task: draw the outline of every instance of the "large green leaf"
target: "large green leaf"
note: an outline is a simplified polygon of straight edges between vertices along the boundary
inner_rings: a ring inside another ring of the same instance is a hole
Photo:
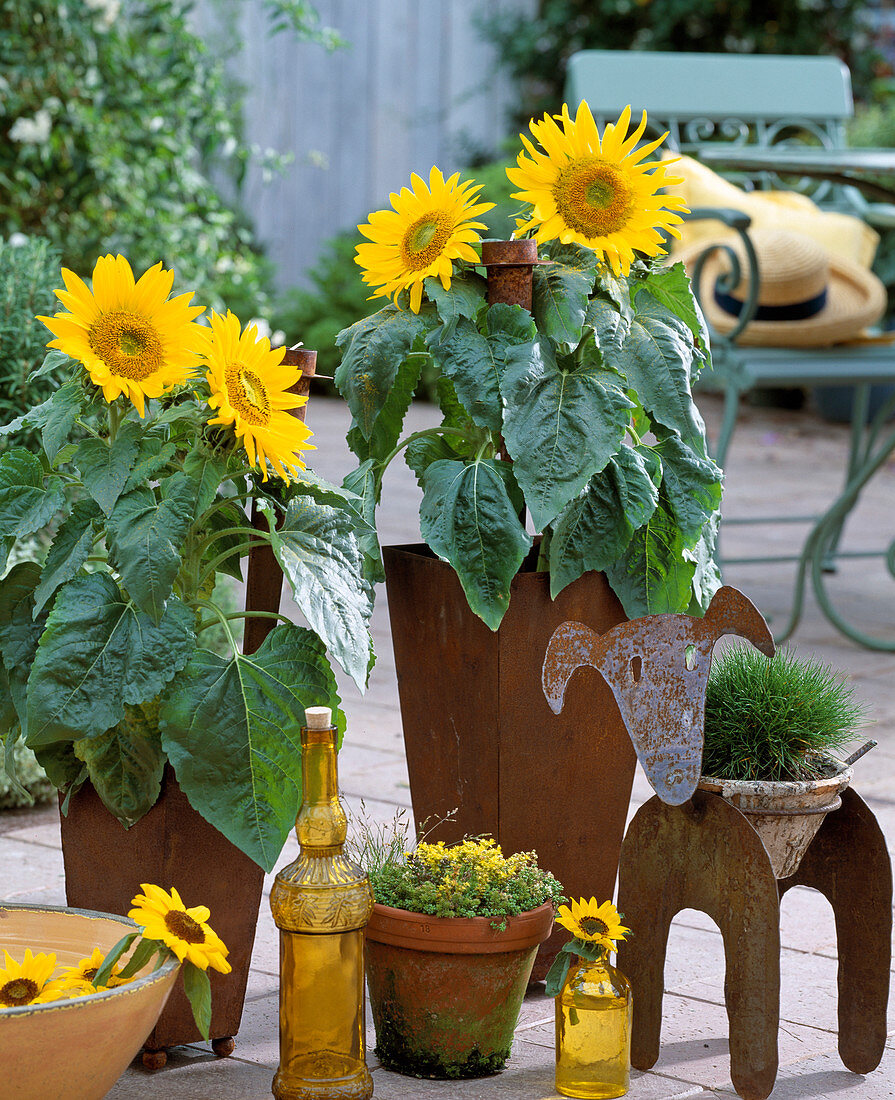
[[[369,440],[376,421],[385,404],[396,378],[398,369],[410,352],[416,338],[422,334],[427,324],[423,317],[389,304],[377,313],[361,320],[339,334],[335,343],[343,350],[342,360],[335,373],[335,384],[346,399],[355,421],[364,439]]]
[[[367,460],[343,479],[343,487],[353,495],[354,499],[349,501],[349,506],[363,522],[358,527],[357,533],[358,543],[363,555],[363,570],[365,578],[373,584],[385,579],[380,547],[376,527],[376,508],[379,502],[381,490],[381,468],[371,460]]]
[[[49,745],[39,747],[34,750],[38,763],[46,771],[48,779],[60,791],[64,790],[70,793],[80,787],[87,778],[87,771],[85,765],[75,754],[72,742],[56,742]],[[67,806],[63,804],[63,813],[67,812]]]
[[[30,372],[28,379],[29,382],[54,371],[65,365],[71,361],[70,357],[67,353],[54,349],[47,352],[42,362],[41,366]]]
[[[54,475],[45,480],[43,467],[37,457],[24,448],[13,448],[0,456],[0,531],[5,536],[20,538],[27,537],[45,526],[63,506],[65,501],[61,480]]]
[[[692,398],[690,381],[695,352],[693,337],[688,326],[645,290],[636,296],[636,313],[622,351],[619,366],[638,395],[639,401],[655,422],[678,432],[685,443],[702,456],[707,456],[704,422]]]
[[[482,320],[484,334],[472,322],[460,320],[452,336],[431,344],[432,353],[442,370],[452,381],[459,399],[475,424],[499,431],[502,423],[502,403],[500,384],[508,349],[516,345],[529,343],[537,332],[530,314],[518,305],[495,304],[487,309]]]
[[[236,654],[229,661],[204,650],[197,650],[185,668],[174,679],[161,702],[160,721],[163,748],[173,764],[179,783],[194,808],[267,871],[271,871],[295,820],[301,797],[300,731],[305,707],[323,705],[338,711],[337,687],[321,642],[311,631],[292,625],[278,625],[252,656]],[[344,730],[344,717],[338,712],[337,722]]]
[[[575,245],[553,247],[550,252],[552,262],[534,268],[533,291],[533,313],[539,331],[557,342],[574,346],[580,341],[590,292],[594,285],[597,262],[595,254],[591,250]]]
[[[620,559],[606,568],[607,577],[629,618],[665,612],[684,613],[690,605],[695,563],[685,558],[685,550],[677,523],[661,489],[658,504],[648,522],[635,532],[627,549]]]
[[[682,263],[678,262],[672,265],[648,270],[641,280],[635,282],[632,289],[635,299],[641,289],[645,289],[671,312],[685,322],[698,343],[701,361],[710,366],[710,338],[706,322],[692,291],[689,278]]]
[[[407,465],[414,473],[419,484],[422,485],[422,479],[426,469],[434,462],[442,459],[455,460],[460,456],[452,445],[453,441],[452,437],[439,435],[421,437],[413,441],[406,447],[404,454]]]
[[[40,581],[34,592],[35,607],[33,612],[36,616],[59,586],[75,577],[86,560],[92,547],[94,532],[94,522],[102,515],[98,506],[91,498],[75,502],[71,513],[59,528],[47,555]]]
[[[159,435],[146,435],[140,440],[138,455],[122,492],[126,494],[139,487],[145,486],[160,473],[176,454],[176,444],[167,442]],[[188,468],[200,452],[193,452],[186,457],[183,467]]]
[[[504,478],[495,460],[483,460],[466,465],[459,461],[439,460],[429,465],[423,476],[424,494],[420,512],[421,533],[433,551],[452,565],[458,575],[471,608],[492,630],[496,630],[509,604],[511,583],[531,543],[508,493]]]
[[[71,430],[81,411],[84,401],[84,392],[80,378],[75,377],[66,382],[53,394],[48,415],[44,421],[41,438],[45,451],[52,464],[60,449],[68,440]]]
[[[442,323],[441,330],[444,337],[450,337],[461,318],[474,319],[486,301],[487,281],[475,272],[468,271],[460,275],[452,277],[450,288],[445,290],[439,278],[428,278],[423,281],[427,298],[435,303],[438,315]]]
[[[359,502],[358,495],[349,489],[345,485],[339,486],[316,474],[310,469],[306,468],[300,470],[292,476],[290,483],[291,496],[308,496],[321,503],[343,508],[347,506],[357,510]]]
[[[597,346],[604,358],[623,373],[620,355],[629,331],[629,320],[621,314],[614,304],[604,297],[595,297],[588,304],[585,323],[594,329]]]
[[[32,660],[41,634],[44,628],[46,616],[39,616],[35,622],[34,605],[34,594],[41,577],[41,568],[36,562],[27,561],[16,564],[0,582],[0,653],[7,670],[27,669]]]
[[[372,607],[372,587],[363,574],[363,558],[355,535],[352,511],[319,504],[307,496],[290,501],[281,525],[276,527],[269,506],[263,506],[270,524],[273,550],[290,584],[296,604],[333,656],[363,691],[366,683],[370,650],[368,628]]]
[[[114,441],[110,445],[102,438],[89,438],[82,441],[79,445],[75,460],[85,487],[107,517],[111,515],[116,502],[125,489],[130,473],[136,462],[139,450],[139,438],[142,433],[141,427],[134,422],[126,421],[121,425]]]
[[[621,447],[618,454],[610,460],[601,472],[593,477],[582,492],[568,504],[555,522],[549,549],[551,595],[554,599],[561,590],[588,570],[605,571],[625,552],[635,531],[649,520],[658,502],[657,484],[661,479],[661,463],[648,451],[641,452],[628,447]]]
[[[148,719],[142,708],[126,706],[124,718],[114,727],[96,737],[74,741],[74,753],[86,766],[91,783],[107,809],[128,829],[155,805],[159,797],[165,760],[157,724]]]
[[[405,417],[420,377],[424,355],[415,355],[407,358],[398,366],[392,386],[370,432],[366,437],[355,420],[347,433],[347,441],[352,451],[361,461],[372,458],[383,462],[392,451],[399,439]]]
[[[722,495],[722,471],[711,459],[697,454],[676,435],[669,434],[654,447],[662,459],[663,472],[663,486],[671,510],[681,531],[682,542],[687,549],[692,549],[700,537],[707,519],[719,509]]]
[[[695,566],[693,581],[693,599],[695,606],[691,606],[690,614],[698,614],[704,612],[716,591],[721,587],[723,582],[717,560],[717,541],[720,522],[720,511],[708,519],[699,540],[692,551],[685,551],[684,556],[686,560],[692,560]]]
[[[122,721],[125,703],[133,705],[153,699],[188,660],[195,643],[192,611],[172,597],[159,625],[125,598],[111,577],[103,572],[75,578],[59,590],[28,679],[28,742],[32,747],[95,736]]]
[[[214,570],[232,576],[237,580],[242,581],[241,558],[247,554],[244,544],[253,533],[254,528],[239,502],[232,501],[210,513],[205,522],[208,534],[229,529],[238,529],[235,533],[220,535],[208,546],[203,556],[203,568],[213,559],[230,551],[235,551],[231,556],[218,560]]]
[[[141,487],[119,498],[107,523],[110,560],[135,604],[158,624],[161,620],[176,577],[181,567],[181,547],[194,518],[198,483],[186,474],[178,473],[160,484],[162,496],[159,501],[154,490]]]
[[[534,343],[510,348],[501,389],[505,399],[504,436],[514,463],[515,476],[522,489],[536,529],[543,530],[620,448],[633,405],[625,395],[622,379],[614,372],[589,362],[570,370],[560,369],[549,342],[540,337]]]

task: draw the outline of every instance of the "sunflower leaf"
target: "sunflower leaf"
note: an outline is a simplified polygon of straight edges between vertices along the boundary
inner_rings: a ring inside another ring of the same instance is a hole
[[[59,528],[48,553],[39,582],[34,591],[34,616],[36,617],[59,586],[75,577],[88,557],[93,541],[94,522],[101,514],[100,509],[93,500],[83,499],[75,503],[71,513]]]
[[[0,582],[0,654],[7,669],[14,673],[27,670],[33,660],[38,643],[46,623],[46,614],[35,616],[34,601],[35,590],[41,579],[41,569],[37,563],[28,561],[17,564]]]
[[[594,286],[597,262],[595,254],[589,249],[575,245],[555,246],[550,253],[552,262],[534,268],[533,285],[533,313],[539,331],[559,344],[577,345],[581,336],[590,294]]]
[[[103,962],[94,976],[93,981],[96,986],[103,985],[107,986],[114,966],[117,961],[138,937],[140,932],[132,932],[121,938],[107,953]]]
[[[84,391],[80,378],[72,378],[57,389],[51,399],[49,414],[44,421],[41,437],[44,449],[51,463],[55,461],[59,451],[68,439],[71,430],[81,411],[84,401]]]
[[[588,570],[604,571],[625,552],[636,529],[647,522],[658,504],[658,484],[661,479],[661,463],[649,449],[637,450],[623,446],[601,472],[591,479],[580,494],[568,504],[555,521],[549,547],[551,598]]]
[[[295,601],[313,630],[317,633],[336,660],[363,690],[366,684],[369,656],[368,626],[372,610],[372,587],[363,577],[363,559],[354,529],[353,513],[347,509],[336,509],[307,497],[291,500],[281,524],[277,527],[268,504],[260,504],[270,523],[272,548],[289,582]]]
[[[487,281],[475,272],[469,270],[461,275],[452,276],[450,288],[445,290],[438,278],[429,277],[424,280],[425,296],[435,304],[442,325],[440,330],[445,338],[451,337],[461,317],[474,320],[479,310],[485,304],[487,291]]]
[[[343,351],[341,362],[335,373],[336,386],[345,398],[363,439],[370,441],[376,421],[383,409],[395,383],[399,368],[404,363],[417,337],[423,334],[431,318],[389,305],[378,312],[361,320],[339,333],[336,343]],[[358,454],[362,459],[370,456]]]
[[[208,1040],[210,1032],[212,1011],[211,1006],[211,995],[210,980],[207,972],[188,961],[184,961],[182,969],[184,990],[191,1007],[196,1025],[203,1039]]]
[[[194,647],[193,614],[184,604],[172,597],[159,624],[128,601],[108,573],[95,573],[75,578],[58,590],[28,680],[28,741],[30,748],[95,736],[117,724],[125,716],[124,705],[152,700],[186,663]]]
[[[368,459],[343,479],[343,486],[355,498],[349,501],[349,506],[363,522],[358,525],[357,534],[358,544],[363,555],[363,573],[365,578],[373,584],[384,580],[384,570],[378,536],[376,529],[376,508],[379,502],[381,490],[382,470],[373,461]]]
[[[631,619],[651,614],[686,612],[690,605],[692,588],[696,566],[694,560],[687,560],[681,534],[663,487],[660,491],[657,507],[648,521],[636,531],[622,557],[606,568],[607,577],[613,590],[619,598],[627,616]]]
[[[719,509],[722,496],[722,472],[712,459],[698,454],[684,443],[675,433],[662,434],[654,449],[661,458],[663,470],[663,486],[671,510],[680,529],[682,542],[687,550],[692,550],[699,540],[706,522]]]
[[[158,952],[161,945],[157,940],[141,938],[137,944],[132,954],[122,969],[119,976],[121,979],[128,980],[138,973],[151,959],[153,955]]]
[[[115,726],[96,737],[74,741],[74,753],[86,766],[91,783],[105,806],[127,829],[147,813],[158,800],[165,761],[157,726],[149,721],[141,708],[126,706],[124,718]]]
[[[382,461],[388,456],[398,441],[405,417],[420,377],[424,358],[423,354],[416,354],[406,358],[398,367],[393,385],[376,420],[368,437],[365,437],[357,422],[353,421],[347,435],[347,442],[353,453],[362,461],[371,458]]]
[[[157,500],[155,492],[148,488],[139,488],[120,496],[107,523],[110,562],[119,573],[126,590],[140,609],[150,616],[156,624],[160,622],[182,562],[180,551],[195,514],[198,483],[186,474],[179,472],[161,483],[162,500]]]
[[[45,526],[64,505],[65,499],[61,480],[53,475],[45,480],[44,470],[38,458],[25,448],[13,448],[0,456],[0,530],[4,535],[19,538],[27,537]]]
[[[110,516],[119,497],[124,492],[129,476],[138,456],[139,440],[142,430],[140,424],[126,420],[120,427],[117,436],[110,444],[100,438],[89,438],[80,442],[75,458],[84,486],[106,516]]]
[[[710,337],[705,319],[693,294],[688,276],[682,263],[678,262],[668,267],[650,269],[632,285],[634,299],[644,288],[667,309],[686,323],[698,344],[701,364],[711,366],[710,347]]]
[[[70,356],[66,353],[55,349],[49,351],[45,356],[41,366],[32,371],[27,378],[29,382],[34,380],[42,376],[53,372],[71,361]]]
[[[694,344],[694,338],[686,323],[675,315],[648,292],[643,290],[636,297],[635,305],[636,311],[621,353],[619,367],[636,393],[640,403],[656,422],[678,433],[682,440],[701,457],[706,458],[708,454],[704,422],[692,398],[691,377],[694,361],[699,353]],[[604,352],[607,362],[613,364],[613,356]]]
[[[316,705],[332,707],[339,730],[345,727],[335,680],[321,641],[311,631],[290,624],[276,626],[253,655],[235,654],[228,660],[198,648],[186,666],[175,677],[163,696],[159,718],[163,748],[174,767],[179,783],[194,808],[256,862],[270,872],[294,823],[301,799],[300,728],[305,707]]]
[[[165,442],[160,436],[148,434],[140,442],[138,455],[124,488],[123,494],[127,494],[136,488],[144,485],[154,478],[170,461],[176,453],[176,445],[170,442]],[[184,469],[189,473],[193,473],[189,467],[197,452],[190,452],[184,462]]]
[[[499,460],[482,460],[466,465],[460,461],[438,460],[427,467],[422,477],[423,497],[420,512],[421,531],[426,542],[442,559],[450,563],[457,573],[471,608],[492,630],[496,630],[509,605],[510,585],[532,541],[520,522],[517,510],[510,498]]]
[[[618,451],[625,433],[633,405],[625,395],[622,378],[593,361],[565,371],[559,366],[551,344],[541,336],[532,343],[510,348],[501,388],[505,403],[503,434],[514,463],[514,472],[538,531],[548,525]]]

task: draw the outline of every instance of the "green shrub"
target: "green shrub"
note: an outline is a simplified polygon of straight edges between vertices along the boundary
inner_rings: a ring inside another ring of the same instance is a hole
[[[42,361],[50,335],[35,315],[52,313],[57,304],[53,291],[60,285],[59,253],[46,238],[18,235],[7,241],[0,239],[0,425],[8,423],[26,409],[48,398],[60,382],[60,375],[51,373],[28,384],[28,376]],[[16,440],[19,445],[30,446],[31,434],[21,433]]]
[[[508,10],[485,16],[478,22],[484,34],[498,46],[503,62],[520,83],[520,123],[547,110],[557,110],[562,102],[566,65],[571,54],[585,48],[595,49],[839,55],[850,67],[857,94],[864,95],[878,56],[867,47],[864,0],[835,0],[831,4],[812,0],[736,0],[721,5],[714,0],[541,0],[536,13]]]
[[[829,754],[853,741],[865,708],[854,701],[854,688],[829,666],[810,658],[799,659],[792,650],[781,650],[770,660],[750,646],[733,646],[712,664],[706,697],[705,740],[702,769],[705,775],[723,779],[785,781],[820,778],[829,762]]]

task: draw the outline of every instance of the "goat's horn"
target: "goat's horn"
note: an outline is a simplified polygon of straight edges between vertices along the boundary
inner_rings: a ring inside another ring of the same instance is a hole
[[[578,668],[587,665],[598,669],[604,650],[602,636],[584,624],[570,621],[562,624],[555,630],[549,641],[542,670],[542,686],[551,709],[558,714],[562,710],[566,688],[571,677]]]
[[[745,638],[769,658],[774,656],[775,644],[769,628],[764,618],[751,601],[741,592],[731,586],[723,586],[714,594],[703,619],[712,629],[717,639],[726,634],[735,634]]]

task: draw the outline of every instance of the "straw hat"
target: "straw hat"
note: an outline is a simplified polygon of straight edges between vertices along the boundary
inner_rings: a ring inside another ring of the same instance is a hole
[[[796,347],[825,346],[854,339],[865,327],[879,320],[886,307],[886,291],[880,280],[866,268],[838,256],[828,255],[818,243],[802,234],[773,229],[757,229],[750,233],[756,253],[760,275],[759,301],[755,317],[737,339],[739,344]],[[738,286],[725,292],[718,278],[731,270],[731,260],[723,248],[709,254],[702,271],[699,290],[702,307],[710,326],[722,335],[733,329],[748,293],[748,267],[741,238],[735,233],[718,239],[717,243],[727,245],[739,258],[743,277]],[[691,275],[697,257],[708,247],[704,242],[682,251],[675,258],[682,261]]]

